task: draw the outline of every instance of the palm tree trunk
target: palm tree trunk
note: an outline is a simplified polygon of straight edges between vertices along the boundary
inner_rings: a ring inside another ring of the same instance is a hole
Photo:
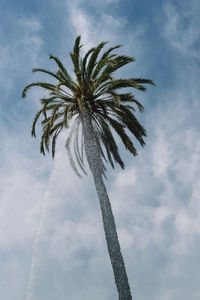
[[[110,202],[102,176],[103,170],[99,147],[98,146],[93,128],[89,111],[86,111],[82,117],[82,121],[84,140],[86,154],[90,169],[93,175],[94,181],[100,204],[105,235],[109,254],[114,274],[115,282],[118,290],[119,300],[131,300],[132,298],[129,285],[125,267],[124,261],[122,256],[115,223]]]

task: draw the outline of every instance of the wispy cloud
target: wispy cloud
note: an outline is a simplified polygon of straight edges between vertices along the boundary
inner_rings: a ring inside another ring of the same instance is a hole
[[[155,267],[159,268],[156,262],[156,256],[150,250],[155,248],[157,252],[165,258],[162,261],[168,280],[172,277],[175,282],[179,276],[184,281],[188,277],[181,275],[181,271],[189,265],[191,252],[193,253],[193,273],[199,272],[194,262],[195,260],[197,264],[200,237],[199,224],[200,220],[198,194],[200,183],[199,177],[200,167],[200,137],[198,128],[192,119],[193,109],[188,110],[189,105],[189,99],[173,91],[173,96],[176,101],[170,104],[164,109],[160,107],[151,113],[150,120],[153,127],[153,135],[149,142],[148,150],[141,154],[143,157],[135,162],[123,173],[118,175],[111,188],[110,194],[113,201],[113,206],[119,226],[119,235],[128,254],[132,251],[137,252],[141,264],[144,254],[147,261],[154,260]],[[167,299],[184,298],[184,293],[180,291],[182,282],[180,281],[166,296],[164,285],[162,292],[151,295],[156,299],[162,299],[166,297],[172,297]],[[131,269],[137,268],[135,262],[129,260],[129,265]],[[166,289],[170,289],[171,283],[168,281]],[[158,274],[164,270],[162,268],[156,271]],[[188,294],[190,289],[187,286],[187,292]],[[176,261],[175,267],[172,263]],[[196,280],[193,285],[196,287]],[[144,267],[148,273],[148,268]]]
[[[190,5],[186,5],[188,10],[182,10],[183,3],[181,3],[177,6],[171,3],[164,4],[164,10],[166,17],[166,21],[164,33],[166,37],[169,41],[172,47],[176,48],[180,53],[185,54],[189,53],[198,59],[200,56],[200,50],[197,49],[196,46],[200,41],[199,25],[200,24],[195,17],[197,17],[197,10],[198,8],[194,0]]]
[[[6,33],[2,34],[2,39],[5,43],[0,46],[0,52],[2,59],[0,70],[0,85],[2,93],[3,93],[2,102],[11,101],[7,99],[19,88],[21,82],[17,82],[24,76],[21,74],[25,73],[28,77],[28,71],[30,71],[29,65],[34,67],[40,60],[39,53],[42,47],[43,41],[40,35],[41,24],[37,21],[33,19],[23,18],[15,20],[15,28],[12,28],[13,31],[10,37],[5,34]],[[22,95],[17,94],[17,98]],[[12,34],[14,37],[13,39]]]
[[[54,163],[49,156],[43,157],[39,155],[39,138],[32,141],[29,134],[31,123],[30,113],[37,109],[42,92],[36,89],[28,93],[29,104],[19,102],[21,86],[37,80],[39,75],[31,76],[30,71],[32,67],[47,66],[42,57],[44,42],[40,33],[49,32],[49,28],[39,15],[34,15],[34,9],[29,13],[14,18],[15,26],[10,23],[8,36],[0,31],[4,46],[0,46],[1,59],[0,72],[2,99],[0,131],[2,144],[0,148],[0,198],[1,202],[0,219],[1,270],[0,275],[2,299],[13,299],[20,300],[24,298],[27,285],[35,234],[39,221],[44,193],[49,191],[49,210],[46,217],[40,243],[42,259],[37,275],[35,299],[62,299],[67,298],[79,300],[92,298],[109,300],[116,297],[111,267],[107,254],[99,206],[92,178],[88,177],[80,180],[74,175],[69,165],[65,148],[65,132],[57,144],[57,153]],[[142,116],[143,122],[149,133],[145,148],[139,152],[139,156],[132,159],[124,150],[123,154],[127,162],[127,169],[123,171],[116,169],[107,185],[115,216],[122,248],[135,298],[143,300],[148,298],[158,300],[199,299],[199,276],[198,259],[200,246],[199,181],[200,154],[199,117],[199,70],[197,64],[199,37],[198,29],[199,21],[198,11],[199,1],[185,1],[177,1],[179,7],[169,0],[157,14],[161,17],[165,16],[160,24],[154,24],[165,40],[166,50],[164,58],[161,52],[158,61],[168,59],[169,65],[161,71],[170,77],[172,69],[176,80],[173,86],[158,85],[154,93],[157,104],[151,100],[151,93],[146,93],[150,98],[148,108]],[[134,66],[134,72],[143,74],[152,62],[146,55],[145,40],[148,30],[134,11],[133,16],[137,22],[133,25],[130,12],[115,14],[109,9],[111,5],[119,5],[121,1],[89,1],[86,6],[85,1],[76,0],[71,3],[64,1],[60,4],[67,17],[64,21],[58,18],[56,28],[58,32],[66,32],[66,23],[70,30],[68,39],[81,33],[85,51],[103,40],[107,40],[114,44],[124,43],[123,52],[136,57],[137,62]],[[152,43],[148,44],[152,52],[161,46],[161,41],[157,39],[155,46],[152,34]],[[177,62],[177,69],[170,65],[173,48],[173,62]],[[66,54],[66,45],[59,49],[60,53]],[[71,50],[74,40],[70,41],[67,52]],[[144,4],[144,13],[150,8]],[[65,40],[65,36],[61,35],[60,39]],[[181,68],[183,62],[187,68]],[[50,0],[49,5],[54,9]],[[39,8],[40,3],[36,1]]]
[[[110,14],[102,10],[101,14],[99,14],[97,18],[88,13],[87,10],[81,7],[81,1],[76,1],[72,4],[68,5],[69,14],[70,18],[70,23],[74,26],[75,35],[81,34],[85,50],[88,50],[99,42],[103,40],[107,40],[111,41],[116,40],[117,36],[118,36],[120,31],[122,31],[127,22],[126,18],[118,17],[119,18],[114,17]],[[104,7],[110,3],[110,1],[104,2]]]

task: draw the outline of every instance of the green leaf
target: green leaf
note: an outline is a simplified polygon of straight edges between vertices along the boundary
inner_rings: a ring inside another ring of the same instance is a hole
[[[25,98],[26,96],[26,94],[29,88],[30,89],[32,87],[36,86],[46,89],[50,91],[54,91],[55,90],[55,86],[52,84],[44,82],[34,82],[36,83],[32,83],[26,86],[23,91],[22,94],[22,98]]]
[[[35,128],[37,121],[41,114],[43,110],[41,110],[43,109],[39,110],[36,114],[34,119],[32,125],[31,135],[35,137],[36,137],[35,130]]]
[[[99,53],[104,46],[107,42],[101,42],[93,51],[92,56],[91,54],[90,59],[87,66],[87,81],[89,81],[94,67]]]

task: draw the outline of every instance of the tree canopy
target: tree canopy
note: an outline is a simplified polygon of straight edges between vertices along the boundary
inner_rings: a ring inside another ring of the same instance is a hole
[[[137,119],[134,113],[136,109],[143,110],[142,104],[138,102],[132,92],[128,91],[130,88],[145,91],[145,84],[154,84],[152,80],[141,78],[115,78],[114,73],[123,66],[135,61],[134,58],[124,55],[118,55],[114,52],[122,45],[117,45],[106,50],[102,53],[103,49],[107,42],[102,42],[96,47],[91,48],[82,58],[80,54],[80,50],[82,46],[80,43],[81,38],[79,35],[75,41],[74,48],[70,55],[74,68],[75,80],[73,80],[63,63],[55,56],[49,54],[49,58],[55,62],[57,66],[57,71],[53,72],[40,68],[34,68],[32,72],[42,72],[48,74],[57,80],[56,84],[45,82],[35,82],[28,85],[23,90],[22,97],[25,98],[28,90],[35,86],[43,88],[49,92],[49,97],[40,99],[41,104],[41,108],[37,113],[33,121],[31,135],[36,137],[35,127],[37,122],[40,117],[42,118],[41,123],[43,130],[41,137],[40,149],[41,153],[45,155],[45,151],[51,151],[53,158],[55,155],[55,147],[57,138],[62,130],[69,127],[70,121],[74,121],[67,135],[66,146],[71,165],[79,177],[80,175],[79,169],[86,174],[84,166],[84,137],[80,135],[80,130],[82,123],[82,116],[86,110],[90,113],[92,124],[95,131],[96,139],[100,149],[102,161],[109,162],[114,169],[114,163],[118,163],[122,169],[125,167],[113,135],[113,131],[117,133],[125,147],[132,154],[137,156],[137,151],[128,133],[133,135],[143,147],[145,143],[144,138],[146,135],[146,131]],[[74,161],[71,149],[72,145],[75,154],[76,162]],[[104,162],[102,167],[105,169]]]

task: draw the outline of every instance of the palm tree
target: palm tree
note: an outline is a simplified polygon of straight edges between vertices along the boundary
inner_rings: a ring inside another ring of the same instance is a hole
[[[81,176],[80,171],[86,174],[84,160],[86,156],[94,181],[100,204],[107,246],[114,274],[115,281],[117,288],[120,300],[128,300],[132,299],[124,262],[121,252],[115,223],[109,199],[103,179],[106,170],[105,166],[105,162],[109,162],[114,169],[114,162],[118,163],[123,170],[125,165],[119,154],[117,145],[112,132],[114,130],[122,141],[126,149],[128,150],[135,156],[137,153],[136,149],[126,131],[130,131],[143,147],[145,143],[143,139],[146,135],[145,130],[138,121],[134,114],[136,106],[141,112],[144,108],[135,98],[133,94],[129,92],[117,92],[122,88],[134,88],[143,91],[145,90],[144,84],[153,84],[152,80],[139,78],[117,79],[113,76],[114,72],[123,66],[135,60],[127,55],[118,55],[112,52],[121,45],[114,46],[103,52],[99,60],[99,55],[106,42],[101,42],[97,47],[91,48],[81,59],[80,52],[80,35],[75,40],[73,51],[70,55],[74,66],[75,79],[72,78],[60,60],[56,57],[52,55],[48,56],[57,64],[58,70],[54,72],[38,68],[33,69],[33,72],[41,72],[46,73],[56,79],[56,83],[40,82],[32,83],[25,87],[21,97],[26,97],[27,90],[35,86],[43,88],[49,92],[49,97],[40,99],[41,104],[41,108],[35,116],[32,126],[32,136],[36,137],[35,128],[38,119],[42,116],[41,124],[43,129],[41,137],[40,149],[41,153],[45,155],[45,151],[52,151],[52,157],[55,157],[55,147],[57,138],[62,130],[69,129],[70,122],[72,124],[65,144],[71,165],[78,176]],[[73,144],[74,160],[71,148]]]

